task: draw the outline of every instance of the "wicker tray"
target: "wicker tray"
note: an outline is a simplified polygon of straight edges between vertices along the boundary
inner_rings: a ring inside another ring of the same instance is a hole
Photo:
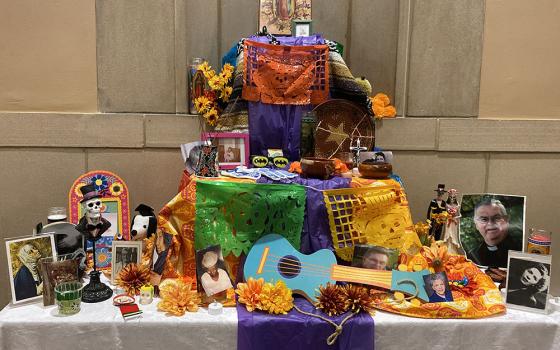
[[[317,119],[317,123],[315,135],[315,157],[327,158],[331,158],[340,152],[349,152],[351,146],[356,146],[358,138],[360,141],[360,145],[370,150],[374,148],[375,132],[375,127],[372,119],[363,108],[356,104],[346,100],[338,99],[333,99],[320,104],[314,110]]]

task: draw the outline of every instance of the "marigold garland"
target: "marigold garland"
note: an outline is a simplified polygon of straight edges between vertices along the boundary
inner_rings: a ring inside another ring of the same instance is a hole
[[[127,294],[132,295],[140,295],[140,288],[144,285],[149,282],[150,274],[150,270],[147,266],[141,265],[135,263],[131,263],[127,265],[120,271],[116,280],[116,284],[120,287],[124,289]]]
[[[183,279],[165,279],[159,286],[159,292],[161,299],[157,306],[158,310],[166,312],[176,316],[183,316],[186,311],[195,312],[198,310],[198,306],[201,300],[196,290],[192,290],[192,283],[188,281],[184,281]]]
[[[261,310],[273,314],[286,314],[293,306],[292,290],[287,287],[283,281],[277,281],[276,284],[268,283],[264,283],[263,278],[256,280],[253,278],[249,278],[246,283],[238,283],[235,293],[239,295],[238,301],[246,306],[246,309],[251,312],[255,310]]]

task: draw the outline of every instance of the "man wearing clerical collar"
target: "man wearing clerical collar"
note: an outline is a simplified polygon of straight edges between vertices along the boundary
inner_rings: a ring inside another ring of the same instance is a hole
[[[468,257],[479,265],[493,267],[506,267],[508,259],[508,250],[520,250],[521,244],[513,237],[509,233],[509,217],[506,208],[499,200],[491,198],[485,198],[475,206],[474,215],[474,221],[479,234],[483,237],[483,242],[477,247],[468,252]]]

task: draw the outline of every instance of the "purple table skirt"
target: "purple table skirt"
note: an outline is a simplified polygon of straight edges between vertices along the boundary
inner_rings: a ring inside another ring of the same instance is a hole
[[[365,350],[374,350],[374,322],[371,316],[363,312],[353,317],[344,324],[342,333],[338,337],[337,341],[330,347],[325,340],[336,330],[332,325],[320,319],[302,314],[293,309],[286,315],[271,315],[261,312],[248,312],[243,304],[237,304],[238,320],[238,341],[237,346],[238,350],[277,350],[281,349],[298,350],[336,350],[340,349]],[[301,310],[316,314],[325,315],[316,309],[306,299],[297,297],[294,302]],[[336,317],[328,317],[338,325],[345,318],[347,314]]]

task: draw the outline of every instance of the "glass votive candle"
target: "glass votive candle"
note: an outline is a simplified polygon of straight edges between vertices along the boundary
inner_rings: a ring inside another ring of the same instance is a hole
[[[82,295],[83,286],[81,282],[64,282],[57,285],[54,290],[56,302],[58,306],[59,314],[66,315],[72,315],[77,313],[80,311],[80,307]]]

